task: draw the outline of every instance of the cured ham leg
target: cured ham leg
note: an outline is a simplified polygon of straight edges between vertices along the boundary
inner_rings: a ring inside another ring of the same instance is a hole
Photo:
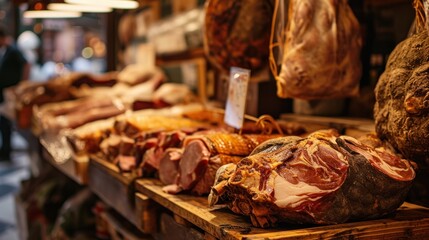
[[[304,224],[334,224],[354,220],[377,218],[393,212],[402,204],[415,176],[415,172],[410,162],[400,158],[383,148],[375,148],[365,144],[351,137],[338,135],[335,131],[318,131],[305,138],[297,137],[286,137],[269,140],[258,146],[251,155],[243,159],[237,164],[227,164],[218,170],[215,182],[209,197],[209,205],[213,205],[220,201],[226,203],[230,209],[236,213],[250,216],[253,225],[259,227],[269,227],[274,226],[279,222],[284,222]]]

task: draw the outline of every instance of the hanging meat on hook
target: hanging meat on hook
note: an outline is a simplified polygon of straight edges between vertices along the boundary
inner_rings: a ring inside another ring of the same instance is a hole
[[[285,31],[285,40],[279,39],[271,39],[278,42],[281,54],[281,69],[278,75],[276,61],[270,57],[272,71],[277,81],[277,95],[282,98],[317,99],[348,97],[358,95],[361,68],[360,55],[362,42],[360,26],[346,0],[330,1],[324,0],[320,1],[308,0],[290,0],[288,8],[288,19]]]

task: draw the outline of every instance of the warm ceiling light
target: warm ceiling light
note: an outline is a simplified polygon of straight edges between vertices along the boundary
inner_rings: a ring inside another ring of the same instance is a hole
[[[26,18],[74,18],[79,17],[82,15],[80,12],[72,11],[56,11],[48,10],[47,7],[47,2],[42,0],[34,0],[29,3],[29,6],[27,10],[23,13],[23,17]]]
[[[97,6],[87,5],[77,4],[57,3],[51,3],[47,6],[49,10],[62,11],[71,11],[84,12],[103,13],[111,12],[112,10],[111,8],[102,6]]]
[[[26,18],[74,18],[81,17],[82,14],[78,12],[64,11],[60,11],[42,10],[29,10],[31,11],[26,11],[23,13],[23,17]]]
[[[85,0],[65,0],[66,3],[75,4],[89,5],[96,6],[101,6],[119,9],[134,9],[138,8],[139,4],[137,1],[131,0],[96,0],[98,1],[92,0],[93,1]]]

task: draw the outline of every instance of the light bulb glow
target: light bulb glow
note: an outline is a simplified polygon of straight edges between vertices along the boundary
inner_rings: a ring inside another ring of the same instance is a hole
[[[93,1],[85,0],[65,0],[66,3],[73,4],[78,4],[96,6],[101,6],[119,9],[134,9],[138,8],[139,4],[137,1],[131,0],[96,0],[98,1],[92,0]]]
[[[98,6],[87,5],[77,4],[55,3],[51,3],[46,7],[50,10],[61,11],[69,11],[84,12],[88,12],[103,13],[110,12],[113,10],[112,9],[108,7]]]
[[[80,12],[66,11],[60,11],[42,10],[36,10],[32,11],[26,11],[23,13],[23,17],[26,18],[74,18],[81,17],[82,14]]]

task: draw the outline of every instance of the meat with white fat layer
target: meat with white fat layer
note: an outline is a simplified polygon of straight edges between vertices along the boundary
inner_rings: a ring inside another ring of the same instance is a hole
[[[348,136],[341,136],[333,131],[318,131],[305,138],[295,137],[283,137],[267,141],[256,148],[249,157],[244,158],[237,164],[226,165],[219,169],[217,173],[215,183],[209,196],[209,204],[213,205],[217,202],[225,202],[231,210],[237,213],[250,216],[253,225],[260,227],[267,227],[274,226],[280,222],[323,224],[341,223],[346,221],[381,217],[392,212],[402,204],[415,176],[414,170],[409,162],[381,149],[376,150]]]

